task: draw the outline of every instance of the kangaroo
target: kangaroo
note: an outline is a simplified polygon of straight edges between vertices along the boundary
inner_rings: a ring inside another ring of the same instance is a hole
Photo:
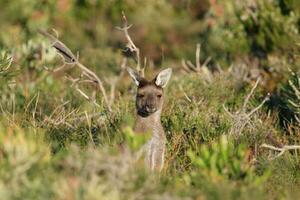
[[[154,170],[161,171],[163,167],[164,163],[164,159],[166,139],[163,127],[161,123],[161,115],[164,97],[163,89],[167,84],[170,78],[172,73],[172,69],[170,68],[161,71],[153,80],[149,81],[144,78],[140,76],[138,72],[128,67],[127,70],[137,86],[136,103],[136,110],[137,114],[136,119],[134,130],[135,133],[140,134],[151,133],[151,137],[144,147],[142,147],[143,154],[145,154],[145,161],[146,167],[153,171]]]

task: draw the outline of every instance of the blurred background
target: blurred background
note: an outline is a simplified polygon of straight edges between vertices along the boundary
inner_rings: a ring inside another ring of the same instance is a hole
[[[48,30],[54,29],[59,33],[60,39],[66,43],[74,52],[80,51],[82,60],[86,65],[113,72],[117,70],[121,51],[126,46],[124,34],[115,28],[122,25],[121,11],[124,11],[130,24],[134,25],[129,31],[136,44],[141,50],[142,58],[146,57],[151,62],[158,68],[171,64],[179,69],[181,59],[194,59],[196,44],[201,42],[201,59],[212,58],[210,64],[212,68],[218,63],[223,69],[235,62],[244,62],[249,63],[249,68],[259,68],[260,73],[275,79],[281,79],[289,64],[294,64],[297,60],[293,53],[298,49],[299,35],[299,0],[265,0],[261,1],[249,0],[228,0],[224,1],[212,0],[191,0],[149,1],[127,0],[123,1],[113,0],[104,1],[96,0],[42,0],[38,1],[24,0],[13,0],[11,1],[1,1],[0,26],[1,30],[0,39],[0,45],[2,49],[7,48],[12,52],[22,45],[35,51],[39,51],[39,45],[36,41],[41,40],[36,32],[40,28]],[[268,89],[272,91],[275,86],[271,84]]]
[[[1,12],[0,17],[0,47],[2,51],[12,55],[15,66],[23,75],[18,79],[24,83],[27,93],[33,94],[37,91],[27,85],[30,81],[32,85],[45,83],[46,78],[51,83],[57,77],[61,77],[65,73],[57,73],[52,76],[45,76],[45,67],[52,69],[59,64],[60,60],[55,58],[54,52],[46,38],[37,33],[39,29],[47,30],[52,34],[57,35],[75,54],[79,53],[80,61],[100,76],[107,77],[109,83],[120,73],[127,42],[123,32],[116,28],[123,25],[122,10],[127,17],[129,24],[133,24],[129,31],[134,43],[140,48],[142,64],[146,58],[147,69],[145,74],[151,74],[159,69],[171,67],[181,74],[186,60],[195,63],[196,44],[201,44],[200,63],[204,63],[211,73],[221,70],[226,70],[233,66],[239,66],[236,76],[240,76],[248,82],[261,78],[260,84],[265,93],[270,92],[272,96],[271,106],[277,107],[280,103],[281,89],[287,82],[291,75],[291,71],[297,71],[299,67],[299,53],[300,3],[296,0],[228,0],[224,1],[212,0],[173,0],[167,1],[153,0],[149,1],[127,0],[123,1],[113,0],[104,1],[96,0],[42,0],[38,1],[24,0],[12,0],[10,1],[0,1]],[[128,59],[127,66],[135,66],[135,59]],[[116,86],[122,91],[123,83]],[[58,90],[63,86],[51,85]]]

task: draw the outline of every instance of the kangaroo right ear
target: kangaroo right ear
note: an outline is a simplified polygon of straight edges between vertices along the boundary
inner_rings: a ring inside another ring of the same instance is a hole
[[[129,74],[132,78],[137,86],[139,86],[141,79],[141,77],[137,71],[129,67],[126,68]]]
[[[170,78],[172,73],[172,69],[170,68],[166,68],[168,69],[163,70],[158,74],[154,80],[155,80],[155,83],[156,85],[161,87],[164,88],[167,84]]]

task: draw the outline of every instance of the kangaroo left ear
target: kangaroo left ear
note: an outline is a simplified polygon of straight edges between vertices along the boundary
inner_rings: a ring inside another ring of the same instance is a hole
[[[132,78],[137,86],[139,86],[142,79],[139,73],[135,70],[129,67],[126,68],[129,74]]]
[[[166,68],[168,69],[163,70],[156,76],[155,80],[155,84],[160,87],[164,88],[167,84],[170,78],[172,73],[172,69],[170,68]]]

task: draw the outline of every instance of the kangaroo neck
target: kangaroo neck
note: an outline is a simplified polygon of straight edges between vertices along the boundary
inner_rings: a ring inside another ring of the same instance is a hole
[[[153,131],[161,127],[161,123],[160,119],[161,115],[161,111],[160,110],[148,116],[144,117],[138,114],[137,115],[135,130],[136,132],[140,133],[144,133],[149,131]]]
[[[149,123],[150,124],[155,124],[159,123],[160,125],[161,112],[159,109],[158,111],[148,116],[143,116],[137,113],[137,122]]]

